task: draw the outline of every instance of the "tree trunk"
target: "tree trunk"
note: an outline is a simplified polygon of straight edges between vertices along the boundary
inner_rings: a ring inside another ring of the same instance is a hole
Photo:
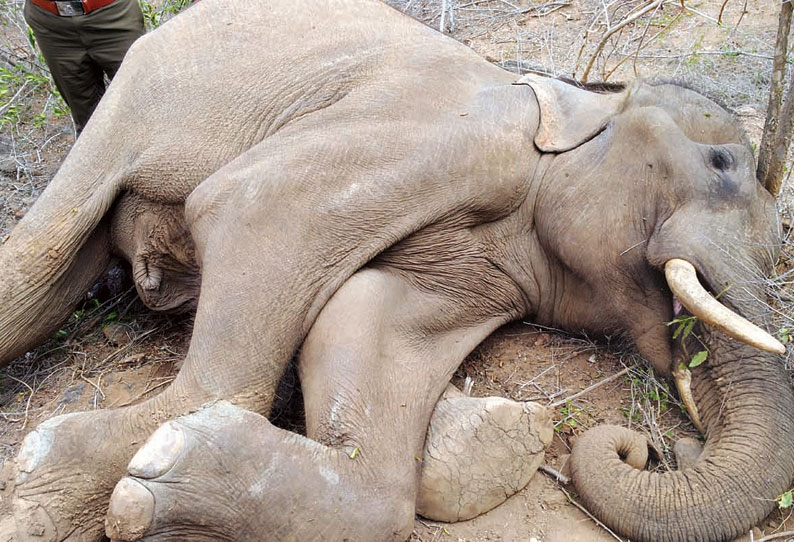
[[[789,30],[793,8],[791,0],[782,3],[779,19],[779,24],[776,42],[773,69],[767,113],[758,160],[756,176],[773,196],[777,196],[781,187],[784,169],[794,121],[794,88],[790,83],[785,90],[785,85]]]

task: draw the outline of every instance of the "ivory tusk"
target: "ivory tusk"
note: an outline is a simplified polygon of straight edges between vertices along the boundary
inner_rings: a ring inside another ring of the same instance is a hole
[[[691,373],[687,367],[679,363],[673,371],[674,379],[681,399],[692,421],[696,428],[701,434],[706,435],[701,422],[691,389]]]
[[[708,293],[699,282],[694,266],[685,260],[679,259],[670,259],[665,265],[665,274],[668,285],[683,306],[701,321],[714,327],[735,339],[763,350],[780,354],[785,354],[785,347],[777,340],[768,333],[724,306]]]

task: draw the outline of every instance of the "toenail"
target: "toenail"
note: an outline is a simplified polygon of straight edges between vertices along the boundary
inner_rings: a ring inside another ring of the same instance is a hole
[[[39,465],[49,452],[52,447],[54,437],[52,431],[37,429],[27,435],[24,439],[16,460],[17,470],[16,483],[21,484],[27,480],[29,474]]]
[[[116,486],[111,497],[110,503],[105,523],[106,536],[113,540],[139,540],[149,529],[153,521],[155,510],[155,500],[153,495],[143,484],[129,477],[124,477]]]
[[[132,459],[128,466],[128,472],[132,475],[140,478],[149,479],[161,476],[173,466],[182,450],[184,445],[184,435],[180,427],[171,421],[157,429]]]

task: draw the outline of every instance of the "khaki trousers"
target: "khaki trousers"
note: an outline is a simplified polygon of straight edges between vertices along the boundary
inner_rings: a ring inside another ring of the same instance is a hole
[[[24,9],[25,20],[31,28],[52,75],[57,88],[71,110],[79,134],[82,130],[105,91],[105,76],[112,78],[118,69],[126,52],[132,43],[145,32],[143,19],[137,0],[115,0],[108,5],[84,15],[64,17],[53,14],[33,4],[28,0]]]

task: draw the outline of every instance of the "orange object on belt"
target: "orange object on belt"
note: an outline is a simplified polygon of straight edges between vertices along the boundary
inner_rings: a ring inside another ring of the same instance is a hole
[[[80,0],[57,2],[53,0],[31,0],[33,4],[56,15],[61,15],[57,5],[58,3],[65,4],[82,4],[83,15],[95,10],[106,6],[115,0]],[[74,15],[78,15],[81,13],[74,13]]]

